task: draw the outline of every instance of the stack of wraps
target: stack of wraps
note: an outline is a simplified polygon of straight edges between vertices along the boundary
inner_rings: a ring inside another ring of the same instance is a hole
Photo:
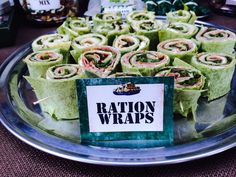
[[[211,28],[195,25],[196,15],[190,11],[179,10],[175,12],[171,12],[167,14],[167,21],[162,21],[156,20],[154,13],[145,11],[134,11],[127,15],[126,20],[122,20],[121,13],[110,13],[98,14],[93,17],[91,22],[86,18],[69,18],[57,29],[58,33],[45,35],[38,37],[32,44],[33,53],[29,54],[24,60],[28,67],[29,72],[29,76],[25,76],[33,88],[35,92],[42,110],[58,120],[65,119],[75,119],[79,117],[77,105],[77,97],[75,85],[75,80],[83,78],[95,78],[138,77],[151,76],[149,77],[169,76],[174,77],[175,81],[174,102],[174,112],[185,117],[196,117],[197,103],[200,97],[207,97],[209,102],[226,95],[230,89],[230,84],[235,67],[236,60],[234,50],[236,39],[236,34],[228,30]],[[73,59],[75,60],[68,60],[68,56]]]

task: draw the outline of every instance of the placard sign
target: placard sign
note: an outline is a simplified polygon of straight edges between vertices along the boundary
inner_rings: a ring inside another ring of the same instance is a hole
[[[122,18],[126,18],[127,14],[131,12],[136,9],[136,5],[135,0],[102,0],[101,2],[102,12],[106,13],[109,12],[121,12],[122,16]]]
[[[60,0],[29,0],[29,4],[31,9],[35,11],[38,10],[44,10],[59,9],[61,6]]]
[[[172,77],[144,77],[134,78],[131,77],[127,78],[107,78],[81,79],[77,80],[77,88],[81,127],[81,141],[104,141],[127,140],[132,140],[153,139],[162,141],[165,144],[171,144],[173,137],[173,95],[174,81]]]

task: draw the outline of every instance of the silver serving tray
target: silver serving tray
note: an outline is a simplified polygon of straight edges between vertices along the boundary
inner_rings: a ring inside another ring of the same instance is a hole
[[[18,49],[1,65],[0,72],[0,119],[2,124],[15,136],[26,143],[38,149],[53,155],[68,159],[86,163],[107,165],[120,166],[133,166],[156,165],[163,165],[183,162],[201,158],[216,154],[236,146],[236,74],[234,73],[231,86],[232,88],[229,94],[209,103],[203,97],[199,101],[199,106],[197,112],[197,124],[184,118],[175,117],[175,145],[167,147],[155,147],[152,142],[148,141],[135,142],[129,141],[109,142],[105,142],[98,144],[79,144],[79,120],[69,121],[55,121],[42,112],[39,107],[32,104],[36,98],[30,86],[23,77],[28,74],[27,68],[22,59],[31,52],[31,42]],[[221,26],[201,22],[197,22],[198,25],[204,25],[210,27],[228,29]]]

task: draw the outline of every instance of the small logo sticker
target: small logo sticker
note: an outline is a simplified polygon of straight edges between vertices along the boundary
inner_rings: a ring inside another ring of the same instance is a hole
[[[129,82],[125,84],[120,85],[122,86],[120,87],[119,87],[114,90],[113,89],[113,94],[118,95],[125,95],[127,96],[136,94],[140,93],[141,89],[139,88],[141,87],[135,86],[135,84],[131,82]]]

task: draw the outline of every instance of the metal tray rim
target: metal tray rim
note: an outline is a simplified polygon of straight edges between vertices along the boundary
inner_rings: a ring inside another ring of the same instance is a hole
[[[77,156],[72,153],[72,154],[65,153],[61,152],[49,147],[43,147],[46,145],[35,140],[28,136],[23,136],[19,131],[21,130],[17,130],[7,119],[3,114],[1,110],[0,112],[0,121],[8,131],[9,131],[15,136],[27,144],[47,153],[63,158],[81,162],[95,164],[103,165],[122,166],[138,166],[159,165],[163,165],[179,163],[193,160],[205,157],[216,154],[235,147],[236,145],[236,126],[235,126],[224,133],[230,132],[231,136],[227,137],[227,139],[224,139],[225,141],[229,139],[229,141],[223,143],[222,142],[220,147],[217,147],[213,149],[211,149],[203,153],[192,155],[186,157],[156,161],[106,161],[106,159],[101,160],[100,158],[96,160],[81,156]],[[11,62],[12,57],[13,58],[18,56],[16,55],[21,51],[26,50],[31,43],[32,42],[29,42],[17,50],[8,57],[5,62],[1,65],[0,70],[0,84],[1,92],[3,85],[2,73],[9,64],[15,64]],[[228,29],[235,32],[235,31],[225,27],[217,25],[204,22],[199,22],[198,20],[197,24],[201,25],[205,25],[213,27],[220,28]],[[203,140],[201,141],[205,141],[207,140]],[[29,127],[33,128],[32,126]],[[46,146],[48,146],[47,143]]]

